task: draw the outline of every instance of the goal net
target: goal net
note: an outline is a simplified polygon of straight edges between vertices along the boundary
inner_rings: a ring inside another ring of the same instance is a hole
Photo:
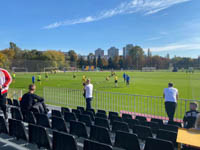
[[[44,72],[47,72],[51,73],[55,71],[58,71],[58,68],[56,67],[45,67],[44,70]]]
[[[12,72],[28,72],[28,68],[16,67],[12,67]]]
[[[142,67],[142,71],[145,72],[152,72],[156,70],[156,67]]]

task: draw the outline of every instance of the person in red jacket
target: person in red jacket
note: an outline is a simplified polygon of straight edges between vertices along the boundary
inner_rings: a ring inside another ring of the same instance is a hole
[[[2,110],[4,114],[5,119],[9,118],[8,117],[6,110],[6,100],[7,94],[9,87],[10,83],[12,82],[12,78],[8,71],[4,69],[0,68],[0,107]]]

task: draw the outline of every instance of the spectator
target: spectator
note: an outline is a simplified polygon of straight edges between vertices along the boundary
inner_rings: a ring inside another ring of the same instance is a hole
[[[8,117],[6,109],[6,100],[7,94],[9,87],[10,83],[11,85],[12,79],[8,71],[4,69],[0,68],[0,107],[2,110],[4,114],[5,119],[9,118]]]
[[[186,112],[186,113],[183,119],[185,129],[186,128],[194,128],[196,119],[199,112],[197,111],[198,105],[196,102],[191,102],[190,105],[190,111]]]
[[[197,116],[195,125],[195,129],[196,129],[200,130],[200,112]]]
[[[34,95],[36,88],[37,87],[33,84],[29,85],[29,92],[23,95],[20,105],[21,106],[21,110],[24,112],[25,111],[33,111],[31,110],[36,109],[40,112],[38,113],[43,113],[47,114],[48,113],[48,109],[47,109],[43,98],[38,96],[35,93]]]
[[[93,85],[91,83],[90,79],[87,79],[85,89],[85,91],[86,95],[85,93],[86,97],[85,95],[86,99],[86,109],[91,109],[91,103],[93,96]]]
[[[173,83],[168,83],[168,88],[165,88],[164,91],[163,96],[165,99],[165,109],[167,114],[169,118],[169,121],[173,121],[176,108],[178,97],[178,91],[177,89],[173,87]]]

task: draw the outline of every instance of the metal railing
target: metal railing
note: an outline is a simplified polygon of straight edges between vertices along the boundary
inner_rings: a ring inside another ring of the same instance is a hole
[[[22,97],[22,91],[23,90],[19,89],[10,88],[8,91],[8,96],[6,97],[13,99],[20,99],[18,98]]]
[[[117,93],[98,91],[94,91],[93,94],[92,107],[97,110],[98,109],[102,109],[108,111],[114,111],[124,113],[134,114],[148,117],[167,119],[167,116],[165,110],[164,100],[162,97],[156,96],[149,96],[139,95],[127,94]],[[77,106],[81,106],[85,107],[86,105],[85,99],[84,99],[82,90],[67,89],[63,88],[45,87],[43,91],[44,93],[44,97],[47,103],[50,104],[60,106],[64,106],[72,108],[76,108]],[[200,105],[200,100],[179,99],[177,103],[177,106],[175,116],[176,119],[182,119],[185,113],[185,112],[189,110],[189,104],[191,101],[195,101]]]

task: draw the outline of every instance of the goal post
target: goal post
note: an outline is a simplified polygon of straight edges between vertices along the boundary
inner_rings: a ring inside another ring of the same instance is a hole
[[[152,72],[156,70],[156,67],[142,67],[142,71],[145,72]]]
[[[20,67],[12,67],[12,72],[28,72],[28,68]]]

